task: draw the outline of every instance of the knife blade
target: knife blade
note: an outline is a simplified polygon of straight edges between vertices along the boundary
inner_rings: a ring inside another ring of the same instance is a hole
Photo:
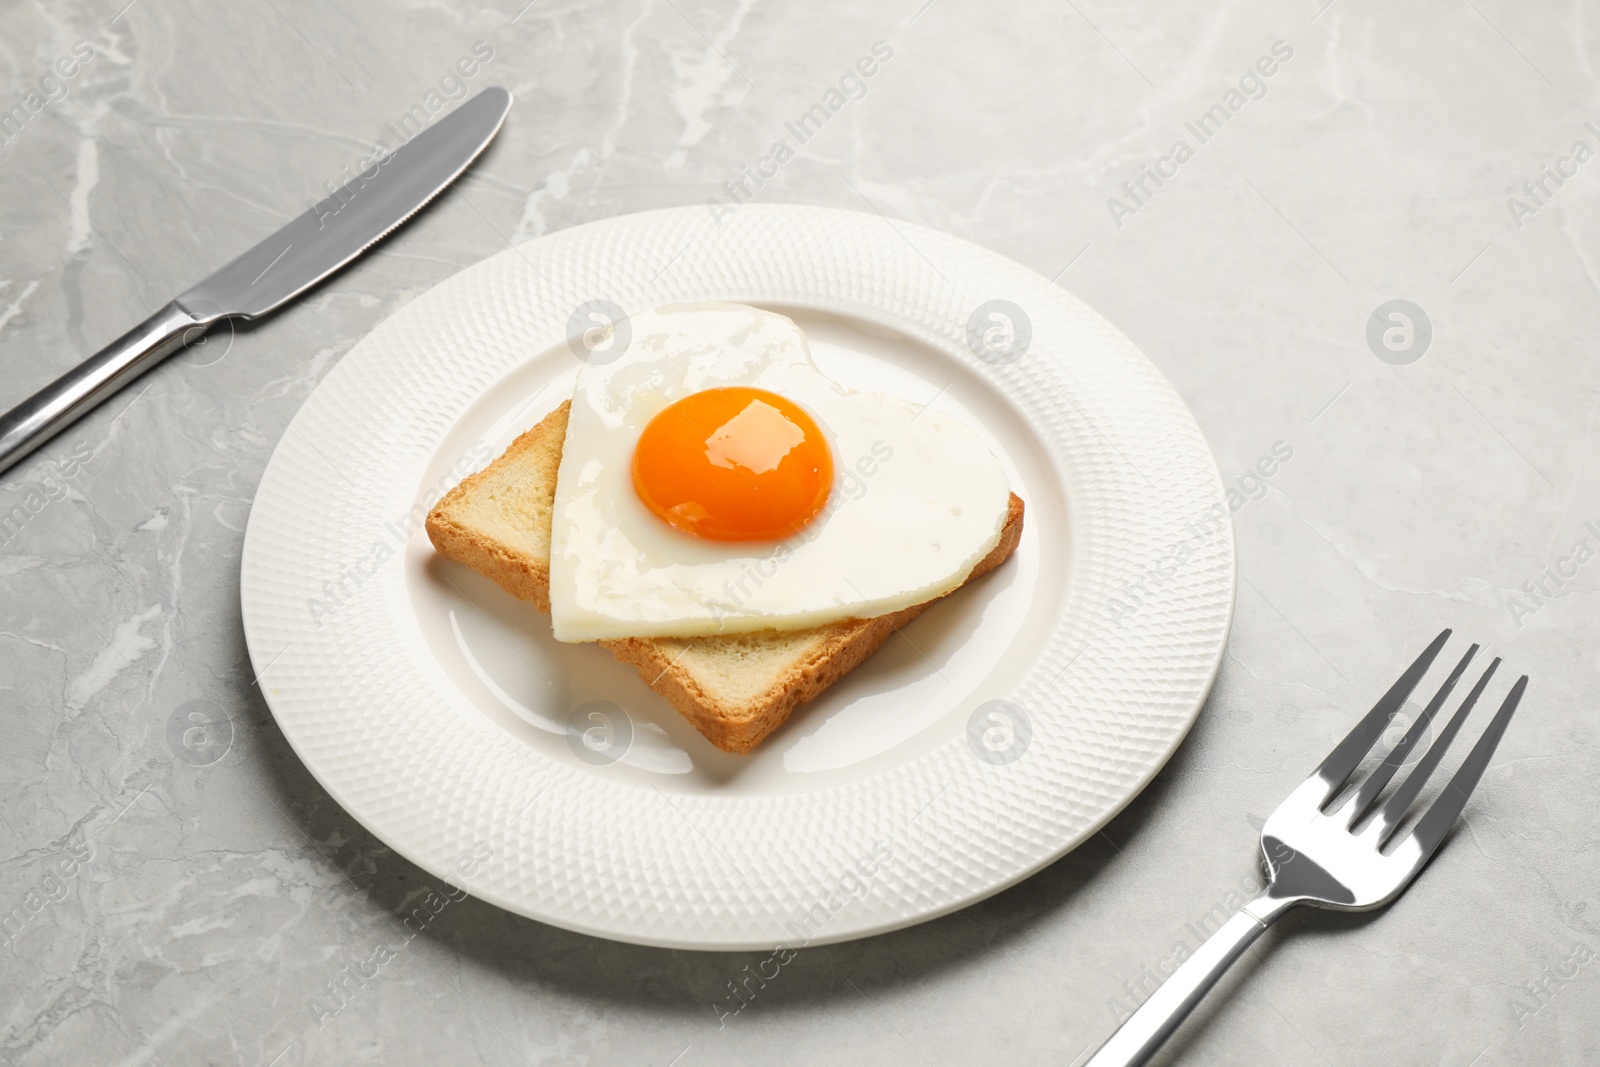
[[[343,186],[166,305],[154,315],[4,415],[0,415],[0,473],[5,471],[124,385],[172,353],[199,340],[215,324],[226,319],[254,320],[269,314],[329,277],[413,216],[465,170],[497,134],[513,101],[504,88],[493,87],[483,90],[391,152],[375,160]]]

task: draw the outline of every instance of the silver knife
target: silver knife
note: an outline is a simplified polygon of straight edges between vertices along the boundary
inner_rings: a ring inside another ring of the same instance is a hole
[[[174,352],[200,339],[210,327],[225,319],[254,320],[271,313],[340,269],[413,215],[456,179],[497,134],[512,102],[505,88],[485,89],[381,159],[306,212],[162,308],[158,312],[0,418],[0,472],[5,471],[134,378]]]

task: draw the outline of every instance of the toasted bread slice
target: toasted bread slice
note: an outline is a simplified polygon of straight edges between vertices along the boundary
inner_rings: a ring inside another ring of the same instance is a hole
[[[663,696],[720,750],[745,754],[787,719],[796,707],[809,701],[862,662],[894,632],[922,612],[932,601],[886,615],[797,631],[767,631],[693,638],[630,638],[599,642],[620,660],[635,667],[644,682]],[[464,480],[432,508],[425,525],[436,551],[492,579],[508,592],[548,612],[551,525],[556,481],[571,402],[565,403],[520,437],[488,467]],[[1017,548],[1023,521],[1024,503],[1013,493],[999,544],[969,573],[968,581],[998,566]]]

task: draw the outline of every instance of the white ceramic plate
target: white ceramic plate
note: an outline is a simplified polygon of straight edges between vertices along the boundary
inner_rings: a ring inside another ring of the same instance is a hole
[[[251,514],[242,563],[242,607],[249,648],[276,721],[317,780],[360,822],[413,863],[501,907],[573,930],[636,943],[703,949],[793,948],[880,933],[949,912],[1015,883],[1072,849],[1125,805],[1161,767],[1195,720],[1222,655],[1234,599],[1233,539],[1216,467],[1192,417],[1168,383],[1122,334],[1068,293],[1000,255],[943,234],[880,217],[807,207],[747,205],[719,228],[706,211],[687,207],[606,220],[538,239],[466,269],[403,308],[348,353],[298,412],[266,470]],[[850,387],[887,390],[959,416],[991,442],[1028,509],[1016,557],[927,613],[745,758],[718,753],[628,669],[597,647],[554,643],[547,617],[431,551],[420,521],[434,499],[568,396],[579,364],[566,337],[576,310],[604,300],[628,310],[697,300],[736,300],[790,313],[807,330],[820,369]]]

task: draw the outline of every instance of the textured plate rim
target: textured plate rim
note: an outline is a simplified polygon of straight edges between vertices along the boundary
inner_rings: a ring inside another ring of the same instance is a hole
[[[1041,806],[1038,773],[988,779],[990,788],[963,798],[965,813],[1008,818],[1011,839],[975,841],[971,828],[940,820],[933,843],[906,843],[907,863],[831,913],[846,919],[800,938],[789,920],[836,897],[851,850],[812,842],[808,855],[752,864],[732,886],[726,869],[697,888],[717,859],[680,832],[675,854],[645,845],[663,820],[562,870],[548,869],[550,832],[568,818],[592,820],[595,806],[616,800],[594,777],[556,767],[478,722],[458,717],[430,727],[450,729],[453,744],[493,748],[497,774],[540,772],[541,788],[561,790],[555,800],[587,793],[589,814],[563,806],[548,815],[544,832],[523,836],[521,849],[502,818],[447,792],[438,777],[407,784],[443,807],[420,819],[395,786],[361,778],[374,759],[403,771],[419,746],[404,729],[393,739],[369,732],[357,762],[330,718],[329,693],[343,712],[340,665],[374,669],[347,656],[394,612],[392,566],[367,582],[343,606],[331,632],[309,632],[298,602],[309,578],[286,566],[281,545],[294,497],[357,400],[374,408],[371,369],[381,366],[411,388],[439,369],[413,350],[431,315],[446,316],[507,283],[538,290],[525,298],[568,309],[597,295],[621,299],[631,308],[718,295],[886,320],[916,338],[960,359],[963,312],[999,294],[1022,296],[1035,309],[1034,330],[1065,324],[1092,335],[1100,362],[1071,368],[1097,381],[1060,381],[1076,351],[1056,359],[1042,340],[1031,359],[1074,409],[1086,403],[1089,414],[1062,432],[1082,445],[1073,462],[1116,466],[1105,446],[1150,478],[1173,478],[1184,508],[1169,503],[1141,530],[1154,538],[1173,535],[1178,520],[1222,501],[1220,476],[1188,409],[1169,384],[1120,333],[1065,291],[987,249],[903,222],[810,206],[746,205],[726,233],[708,233],[708,216],[699,208],[666,210],[619,217],[548,235],[467,268],[410,302],[360,341],[321,383],[286,430],[260,482],[241,564],[241,604],[251,661],[261,667],[270,710],[298,755],[332,797],[375,836],[420,867],[502,908],[582,933],[635,943],[705,950],[768,949],[778,942],[811,946],[890,932],[955,910],[1016,884],[1081,844],[1136,797],[1176,750],[1197,718],[1220,667],[1235,601],[1232,523],[1223,504],[1220,532],[1140,605],[1124,642],[1183,640],[1169,614],[1187,617],[1193,643],[1182,655],[1182,670],[1141,675],[1142,681],[1165,686],[1161,713],[1140,718],[1140,700],[1117,724],[1136,735],[1137,757],[1118,764],[1119,777],[1054,788],[1066,803]],[[767,812],[833,793],[881,830],[867,803],[906,797],[905,789],[851,797],[871,780],[793,797],[711,798],[705,804],[741,804],[756,822],[793,827],[797,812]],[[1073,771],[1061,745],[1090,740],[1103,754],[1128,741],[1066,728],[1089,707],[1080,701],[1045,709],[1062,730],[1051,748],[1039,745],[1035,768]],[[404,476],[391,469],[388,486],[351,485],[351,493],[329,510],[391,516]],[[503,374],[516,353],[501,352],[440,404],[447,413],[427,426],[435,442],[450,426],[449,413]],[[311,553],[326,561],[356,558],[348,528],[313,528]],[[1109,404],[1120,386],[1158,411],[1128,433]],[[976,846],[981,870],[947,878],[936,861]],[[476,839],[490,841],[489,870],[468,869],[451,861]],[[1136,551],[1093,579],[1106,585],[1149,563]],[[632,892],[607,868],[619,854],[649,893]],[[963,766],[963,786],[1030,763],[1026,758],[1005,768]],[[393,686],[364,694],[364,715],[405,693]],[[954,783],[949,744],[910,763],[942,759],[947,788]],[[640,267],[623,267],[631,258],[672,261],[647,282]],[[461,753],[432,769],[459,786]],[[700,798],[684,798],[689,824],[711,817]],[[1092,686],[1105,686],[1093,658],[1077,671]],[[559,337],[554,319],[534,325],[543,340]],[[604,900],[573,900],[573,888],[598,889]],[[1098,637],[1088,639],[1061,673],[1089,655]],[[1016,827],[1019,812],[1032,807],[1032,830]],[[1155,448],[1138,435],[1153,428],[1163,434]],[[394,461],[415,473],[417,452]],[[740,269],[769,274],[727,282]],[[1175,467],[1162,450],[1182,445]],[[862,263],[840,259],[842,241]]]

